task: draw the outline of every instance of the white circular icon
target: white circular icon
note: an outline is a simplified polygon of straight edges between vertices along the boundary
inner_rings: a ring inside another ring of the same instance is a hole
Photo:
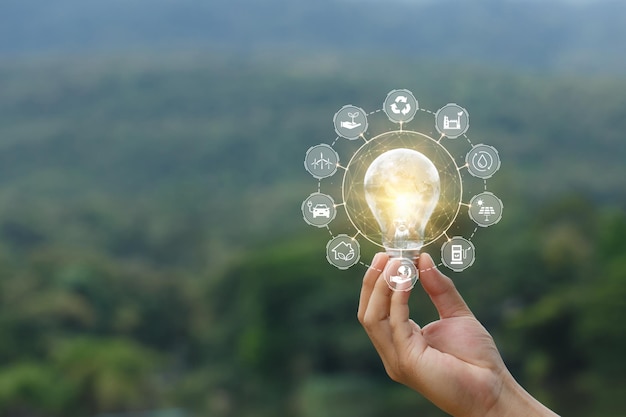
[[[405,123],[411,121],[414,117],[418,109],[418,104],[417,100],[409,90],[403,89],[398,90],[394,90],[388,93],[383,105],[383,109],[389,120],[395,123]]]
[[[390,258],[383,272],[383,276],[389,287],[390,288],[395,291],[407,291],[413,288],[418,280],[419,276],[419,272],[414,263],[409,258]]]
[[[487,227],[497,223],[502,219],[503,205],[502,201],[491,192],[484,192],[473,197],[470,201],[469,216],[476,224],[482,227]]]
[[[458,236],[452,238],[443,244],[441,250],[441,260],[444,265],[455,272],[461,272],[473,264],[475,260],[475,246],[468,240]]]
[[[466,156],[466,162],[469,172],[474,176],[483,179],[488,179],[499,169],[501,164],[498,151],[491,146],[482,144],[474,146]]]
[[[367,130],[368,126],[367,116],[364,110],[358,107],[350,105],[345,105],[334,116],[333,121],[336,133],[340,136],[347,139],[352,140],[359,138]]]
[[[333,238],[327,243],[326,252],[326,257],[330,264],[340,269],[347,269],[356,264],[360,258],[360,246],[358,241],[347,235],[342,234]]]
[[[456,138],[466,133],[469,127],[469,114],[464,108],[454,103],[449,103],[437,111],[435,115],[435,126],[438,132],[442,135],[452,139]]]
[[[321,227],[327,226],[336,216],[336,209],[334,201],[331,196],[317,192],[310,195],[302,204],[301,208],[305,222],[312,226]]]
[[[329,144],[321,144],[309,148],[306,154],[304,162],[305,169],[315,178],[322,179],[334,175],[337,170],[337,168],[339,161],[339,157],[336,151]]]

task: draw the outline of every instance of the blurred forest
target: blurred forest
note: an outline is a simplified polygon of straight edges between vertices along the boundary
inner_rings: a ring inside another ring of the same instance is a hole
[[[297,54],[276,47],[244,52],[214,46],[195,49],[167,51],[30,54],[0,58],[0,417],[175,417],[210,416],[224,417],[445,416],[417,394],[390,381],[355,315],[364,266],[341,272],[327,263],[324,253],[328,232],[305,225],[299,206],[318,184],[302,167],[304,155],[309,146],[334,140],[332,114],[347,103],[375,111],[391,88],[409,88],[424,108],[435,110],[449,102],[460,103],[473,115],[468,137],[497,147],[504,164],[489,185],[506,205],[500,224],[478,234],[474,240],[481,253],[472,267],[460,274],[449,272],[476,315],[494,336],[509,368],[526,389],[562,415],[616,417],[626,415],[626,239],[626,79],[622,75],[523,71],[510,67],[403,56],[400,65],[398,52],[361,49],[351,54],[319,49]],[[437,316],[418,284],[411,297],[412,317],[423,325]],[[378,250],[362,241],[365,263]]]

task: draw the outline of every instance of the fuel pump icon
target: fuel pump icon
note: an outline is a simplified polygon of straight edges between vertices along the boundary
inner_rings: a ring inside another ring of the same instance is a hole
[[[449,268],[456,272],[459,272],[467,268],[473,264],[475,259],[475,252],[474,245],[469,241],[459,236],[452,238],[442,245],[442,263]]]
[[[461,245],[451,245],[451,264],[454,265],[463,265],[463,246]]]

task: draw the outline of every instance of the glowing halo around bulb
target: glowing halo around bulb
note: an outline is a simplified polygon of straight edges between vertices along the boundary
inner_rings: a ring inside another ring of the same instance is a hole
[[[416,159],[422,162],[422,170],[429,169],[431,178],[437,176],[439,188],[436,204],[424,223],[425,228],[421,233],[421,244],[415,253],[402,253],[407,256],[416,256],[423,245],[427,246],[443,236],[453,223],[458,214],[463,191],[462,180],[455,159],[444,147],[432,138],[422,133],[410,131],[390,131],[377,136],[365,143],[356,151],[347,165],[342,184],[342,197],[348,218],[356,230],[364,237],[375,245],[388,249],[394,246],[384,244],[384,234],[367,200],[366,183],[367,172],[376,159],[386,154],[391,156],[406,152],[422,155]],[[421,171],[418,168],[412,177],[418,178]],[[397,176],[381,172],[381,175],[397,177]],[[392,165],[401,166],[392,162]]]
[[[455,272],[460,272],[471,266],[475,259],[475,248],[471,240],[478,230],[498,223],[502,217],[503,202],[487,189],[487,181],[501,168],[498,150],[486,144],[473,144],[466,135],[469,128],[469,115],[466,109],[455,103],[449,103],[434,112],[420,108],[416,99],[409,90],[392,90],[384,100],[382,109],[368,113],[360,107],[345,105],[334,115],[333,124],[337,137],[330,145],[325,143],[313,146],[307,151],[304,162],[305,169],[318,181],[317,191],[304,200],[301,207],[305,223],[320,228],[326,227],[331,236],[326,246],[326,259],[338,269],[346,269],[360,263],[360,237],[385,250],[391,257],[382,273],[390,288],[397,291],[409,290],[417,283],[420,271],[416,268],[419,254],[433,244],[440,244],[441,264]],[[347,227],[348,234],[334,234],[330,227],[331,222]],[[351,149],[352,156],[347,163],[340,160],[341,149]],[[400,128],[380,132],[380,127],[391,122]],[[467,220],[456,222],[461,210],[467,211]],[[341,182],[341,199],[334,193]],[[424,128],[430,135],[415,130],[416,125]],[[386,124],[375,119],[387,115]],[[412,130],[406,129],[410,122]]]

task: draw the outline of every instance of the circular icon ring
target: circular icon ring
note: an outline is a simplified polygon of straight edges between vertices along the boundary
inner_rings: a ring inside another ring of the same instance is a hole
[[[305,168],[314,178],[321,179],[332,176],[336,173],[339,162],[339,156],[335,150],[328,144],[319,144],[308,149],[306,153],[304,164]]]
[[[454,139],[466,133],[469,128],[469,115],[466,109],[454,103],[449,103],[437,111],[435,115],[435,127],[440,134],[449,138]]]
[[[341,137],[351,140],[357,139],[367,131],[368,123],[366,112],[361,108],[351,105],[345,105],[334,115],[333,122],[336,133]]]
[[[317,192],[310,195],[302,204],[301,208],[305,222],[312,226],[321,227],[327,226],[335,217],[337,212],[335,203],[331,196]]]
[[[345,234],[341,234],[328,241],[326,248],[326,256],[329,263],[339,269],[347,269],[356,264],[360,258],[360,246],[357,240]]]
[[[389,288],[395,291],[410,291],[415,285],[419,278],[419,272],[412,260],[405,258],[391,258],[385,267],[383,272],[383,276]]]
[[[480,144],[475,146],[474,146],[466,156],[466,162],[468,170],[473,176],[483,179],[487,179],[494,175],[500,167],[501,162],[500,160],[498,151],[493,147],[488,145]]]
[[[502,219],[503,205],[502,201],[491,192],[484,192],[475,196],[470,200],[468,213],[470,217],[478,226],[487,227],[497,223]]]
[[[406,123],[412,120],[417,112],[418,108],[418,101],[412,93],[411,91],[404,89],[390,91],[387,96],[383,104],[383,110],[391,122],[398,123]]]
[[[444,243],[441,248],[441,259],[443,264],[454,272],[460,272],[471,266],[475,260],[475,248],[472,242],[462,237],[456,236]]]

